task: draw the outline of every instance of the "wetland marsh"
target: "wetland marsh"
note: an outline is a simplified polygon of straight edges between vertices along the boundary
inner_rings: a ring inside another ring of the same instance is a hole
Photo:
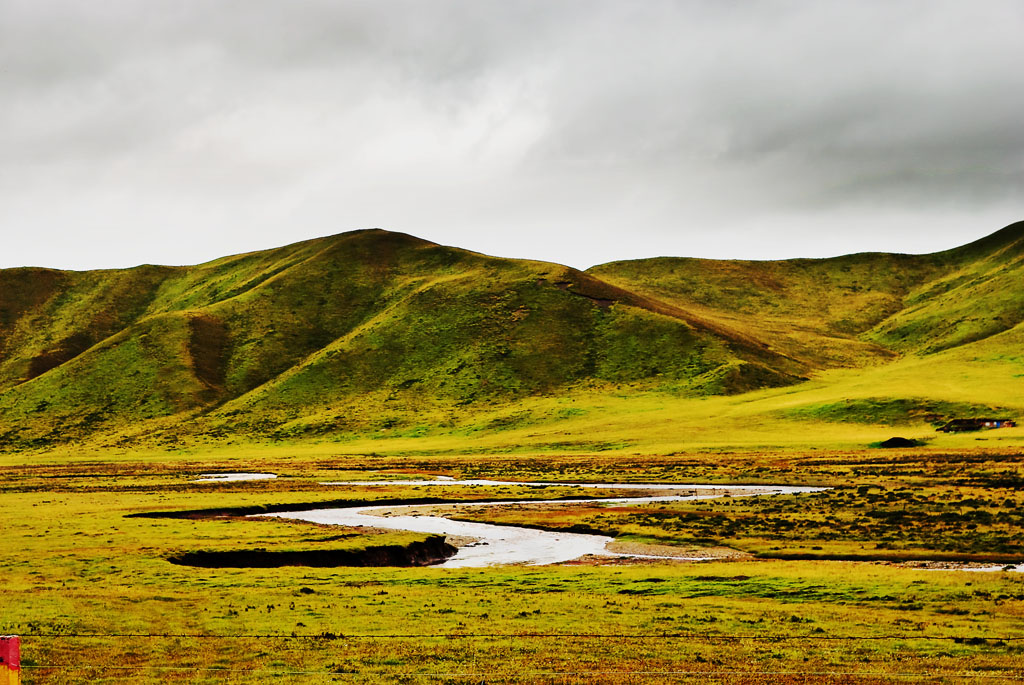
[[[1017,454],[976,451],[970,454],[843,452],[796,457],[781,453],[654,456],[618,455],[334,455],[288,447],[256,446],[251,449],[152,455],[127,460],[0,464],[5,534],[0,540],[5,604],[0,632],[22,635],[26,683],[161,682],[176,678],[207,683],[452,682],[727,682],[732,683],[889,682],[894,672],[930,682],[1020,678],[1024,656],[1024,576],[1018,573],[925,572],[904,566],[906,559],[1021,560],[1022,463]],[[424,542],[430,534],[322,524],[243,514],[317,508],[449,509],[448,500],[460,500],[458,519],[538,531],[605,536],[619,545],[662,546],[683,557],[728,545],[743,555],[697,562],[669,559],[599,557],[550,565],[506,564],[484,567],[354,568],[350,567],[204,568],[170,564],[172,555],[198,551],[351,551]],[[737,494],[783,481],[801,490],[780,495],[692,499],[694,482]],[[201,474],[239,472],[278,474],[274,480],[192,482]],[[612,502],[608,500],[677,495],[679,500]],[[674,490],[651,492],[653,479]],[[222,512],[213,517],[180,514],[200,511]],[[579,483],[595,484],[580,498]]]

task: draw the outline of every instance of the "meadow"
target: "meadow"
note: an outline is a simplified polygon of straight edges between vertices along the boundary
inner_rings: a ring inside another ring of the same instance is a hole
[[[198,265],[85,272],[27,269],[0,270],[0,633],[22,635],[25,683],[129,682],[517,682],[602,683],[1004,682],[1024,679],[1024,574],[1006,568],[1024,563],[1024,428],[945,434],[935,429],[954,417],[1024,419],[1023,224],[1014,224],[980,241],[935,255],[851,255],[832,259],[753,262],[664,258],[605,264],[583,272],[555,264],[494,258],[380,230],[353,232]],[[282,565],[282,561],[411,563],[445,551],[428,535],[243,517],[248,513],[369,503],[461,503],[450,515],[470,520],[612,536],[616,549],[717,557],[708,561],[597,557],[556,565],[462,569],[422,566]],[[524,481],[799,485],[828,488],[799,494],[652,503],[473,507],[473,501],[565,498],[572,488],[515,485]],[[199,473],[275,472],[274,481],[196,483]],[[440,476],[512,481],[501,485],[429,487],[408,480]],[[323,481],[395,480],[389,488],[328,486]],[[199,559],[239,562],[230,568],[187,565]],[[914,448],[881,449],[893,436],[907,439]]]
[[[922,682],[1007,681],[1024,676],[1024,574],[918,569],[914,560],[1023,561],[1019,488],[1024,471],[1015,449],[846,450],[738,452],[638,456],[623,450],[596,453],[406,454],[404,443],[379,440],[376,454],[338,453],[338,444],[248,444],[119,455],[84,449],[78,454],[5,455],[0,478],[5,523],[0,565],[5,581],[0,633],[22,634],[25,682],[624,682]],[[822,493],[640,505],[463,510],[462,517],[548,527],[600,530],[627,542],[691,548],[728,546],[740,553],[734,560],[691,563],[668,560],[590,559],[557,566],[511,566],[477,569],[399,568],[198,568],[173,564],[168,557],[193,550],[355,550],[420,541],[424,535],[333,528],[275,519],[141,517],[136,514],[212,509],[246,512],[286,505],[347,501],[558,497],[561,489],[511,486],[436,489],[407,483],[389,489],[323,486],[321,481],[403,479],[421,475],[555,481],[770,482],[830,486]],[[192,483],[199,473],[239,470],[277,472],[275,481]],[[859,557],[859,561],[828,560],[834,555]]]

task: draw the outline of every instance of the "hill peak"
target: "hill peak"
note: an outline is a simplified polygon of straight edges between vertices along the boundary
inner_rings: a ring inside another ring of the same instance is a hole
[[[322,240],[339,241],[337,240],[384,241],[422,245],[436,245],[437,243],[403,232],[375,227],[374,228],[356,229],[327,236]]]
[[[975,258],[1004,250],[1015,246],[1019,249],[1024,249],[1024,221],[1017,221],[987,236],[967,244],[943,252],[938,254],[951,255],[964,258]]]

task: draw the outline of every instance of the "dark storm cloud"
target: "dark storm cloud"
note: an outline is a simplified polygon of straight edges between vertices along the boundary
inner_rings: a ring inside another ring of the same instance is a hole
[[[768,257],[865,249],[934,249],[975,238],[1019,217],[1024,176],[1023,6],[1015,0],[852,2],[616,1],[276,1],[0,0],[0,225],[5,234],[5,265],[26,262],[99,266],[145,261],[190,261],[374,224],[498,254],[552,259],[581,265],[616,258],[670,253]],[[939,233],[924,237],[915,227],[925,223]]]

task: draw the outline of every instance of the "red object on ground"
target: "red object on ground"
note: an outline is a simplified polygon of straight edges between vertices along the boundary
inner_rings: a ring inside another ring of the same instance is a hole
[[[0,636],[0,685],[18,685],[20,681],[20,638],[16,636]]]

